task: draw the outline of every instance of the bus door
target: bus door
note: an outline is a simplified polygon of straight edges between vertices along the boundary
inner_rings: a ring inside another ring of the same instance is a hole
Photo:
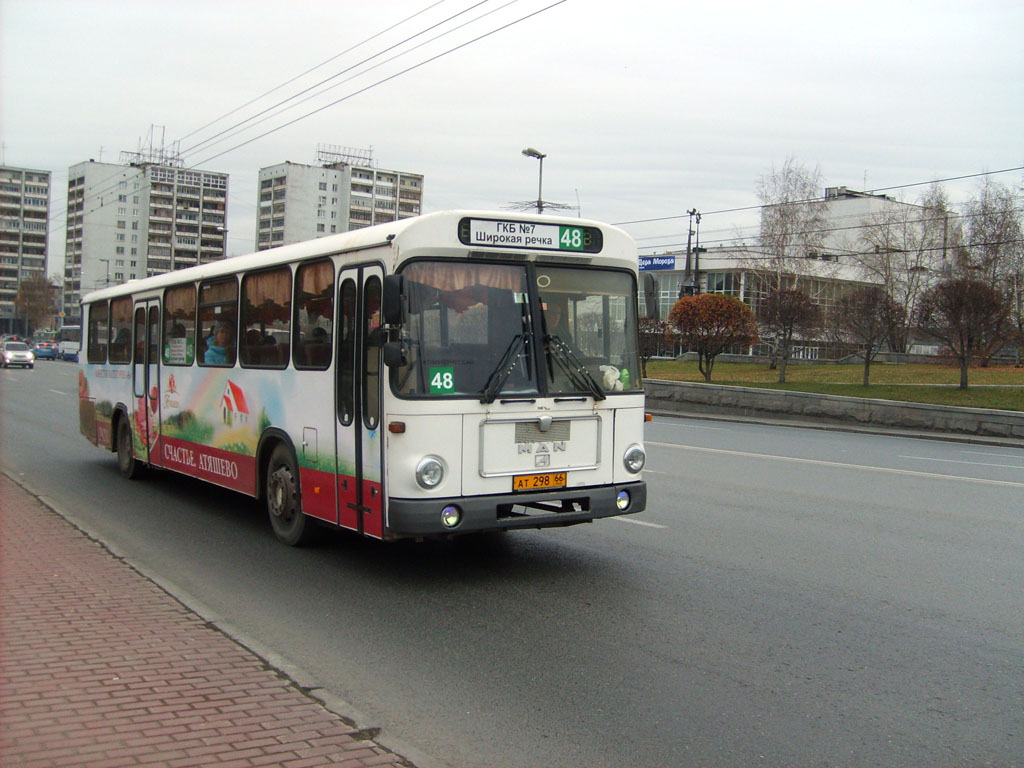
[[[154,450],[159,433],[160,418],[159,353],[160,308],[156,299],[136,303],[134,313],[134,345],[132,373],[133,389],[132,415],[134,428],[142,443],[142,449],[136,457],[153,465],[161,464],[159,452]]]
[[[381,402],[381,361],[382,329],[381,302],[382,269],[376,265],[344,269],[339,276],[338,315],[338,356],[336,388],[339,524],[379,539],[383,534]]]

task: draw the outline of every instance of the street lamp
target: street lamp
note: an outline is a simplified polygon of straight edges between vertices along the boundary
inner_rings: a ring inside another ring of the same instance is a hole
[[[539,175],[537,204],[537,210],[538,214],[542,214],[544,205],[542,195],[543,161],[546,155],[533,148],[526,148],[521,151],[524,156],[535,158],[539,160]]]
[[[104,263],[106,270],[106,274],[104,283],[104,287],[108,287],[110,282],[109,273],[109,259],[99,258],[97,259]]]

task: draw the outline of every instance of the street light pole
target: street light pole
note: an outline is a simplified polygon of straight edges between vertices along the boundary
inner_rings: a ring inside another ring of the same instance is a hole
[[[542,214],[544,205],[542,194],[543,160],[548,156],[533,148],[526,148],[521,151],[524,156],[535,158],[539,160],[539,179],[538,186],[537,209],[538,214]]]
[[[106,270],[106,274],[104,283],[104,287],[108,287],[110,282],[109,273],[109,259],[99,258],[98,260],[104,263]]]

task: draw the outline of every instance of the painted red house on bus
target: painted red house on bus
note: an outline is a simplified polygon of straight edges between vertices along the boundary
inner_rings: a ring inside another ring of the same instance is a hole
[[[221,399],[222,417],[225,424],[229,426],[236,423],[245,423],[249,415],[249,409],[242,389],[229,379]]]

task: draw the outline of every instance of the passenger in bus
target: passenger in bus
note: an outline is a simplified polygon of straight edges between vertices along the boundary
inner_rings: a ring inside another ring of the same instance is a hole
[[[223,365],[229,363],[233,334],[231,326],[225,322],[221,322],[216,327],[215,333],[206,340],[206,350],[204,356],[205,364]]]
[[[568,344],[572,341],[572,335],[568,323],[566,307],[567,299],[563,297],[545,299],[544,317],[545,329],[546,334],[556,336]]]

